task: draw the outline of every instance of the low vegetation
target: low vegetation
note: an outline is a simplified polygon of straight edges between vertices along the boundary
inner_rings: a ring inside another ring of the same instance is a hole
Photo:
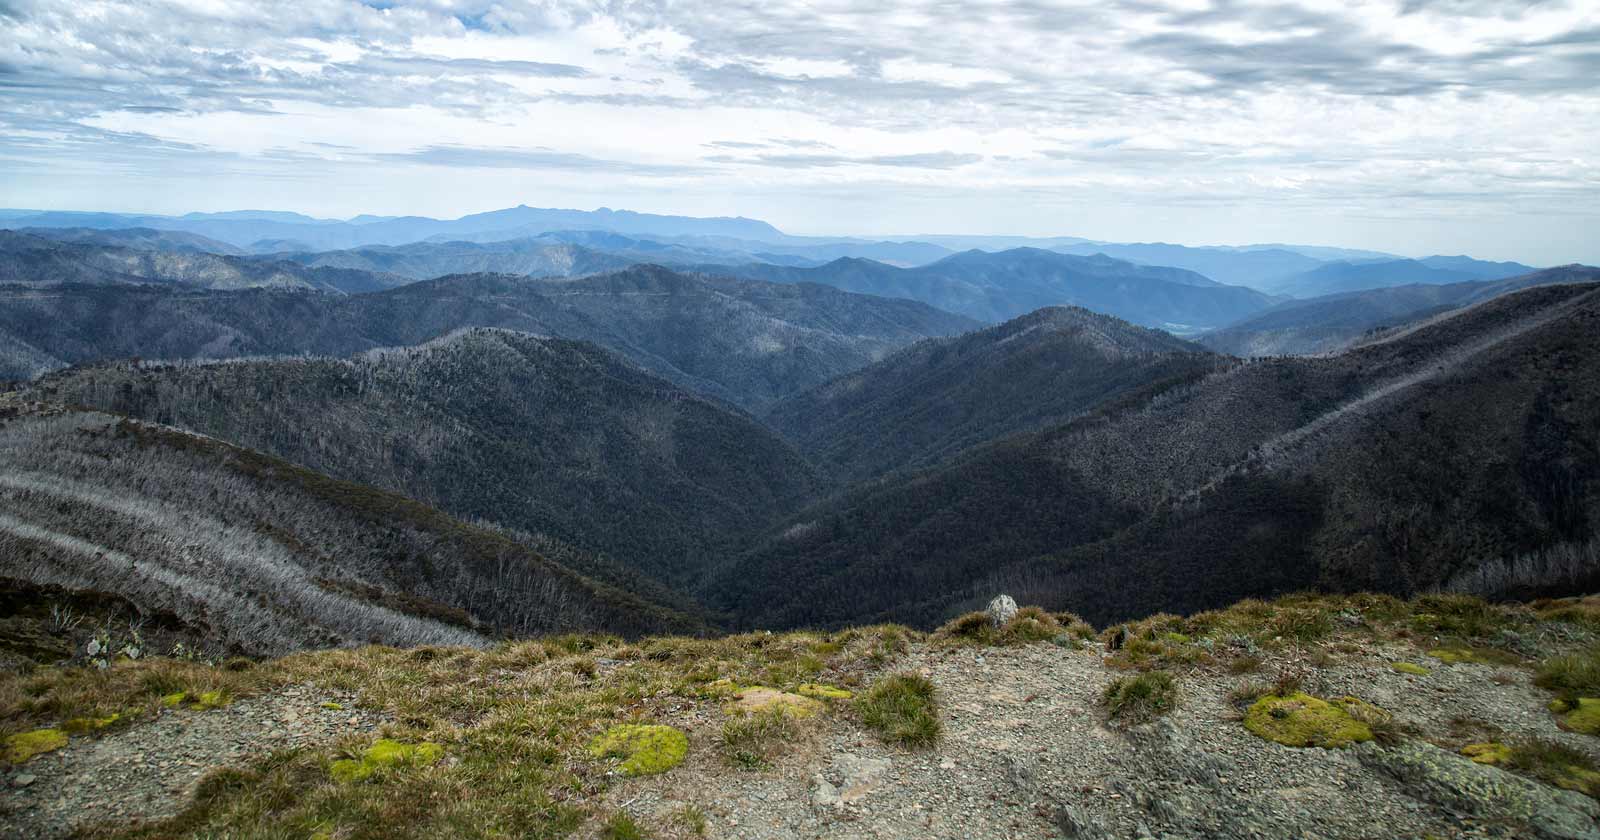
[[[942,731],[933,682],[913,672],[889,675],[876,683],[857,701],[857,708],[865,725],[889,743],[915,748],[930,746],[937,741]]]
[[[1170,712],[1178,703],[1178,693],[1176,682],[1171,674],[1164,671],[1151,671],[1132,676],[1118,678],[1106,687],[1101,700],[1111,720],[1125,726],[1146,723]]]
[[[1300,692],[1284,695],[1268,694],[1256,700],[1245,714],[1245,727],[1260,737],[1291,747],[1337,748],[1376,739],[1369,721],[1385,716],[1381,711],[1353,697],[1342,697],[1329,701]]]
[[[935,643],[950,646],[1016,646],[1041,641],[1052,641],[1065,645],[1071,645],[1094,636],[1094,628],[1078,616],[1070,612],[1050,613],[1036,607],[1021,607],[1004,625],[996,627],[988,612],[978,611],[966,613],[942,625],[932,636]]]

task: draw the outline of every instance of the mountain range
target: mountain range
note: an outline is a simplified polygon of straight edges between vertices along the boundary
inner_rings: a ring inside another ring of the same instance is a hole
[[[481,645],[500,637],[578,628],[634,633],[838,626],[881,620],[930,627],[1000,591],[1102,623],[1162,610],[1188,612],[1298,589],[1412,591],[1467,585],[1492,595],[1561,592],[1600,578],[1591,510],[1600,509],[1599,360],[1600,270],[1576,265],[1534,272],[1519,264],[1295,246],[1193,248],[1055,240],[955,237],[885,241],[791,237],[759,222],[519,209],[457,220],[363,217],[341,222],[274,213],[204,214],[121,228],[132,220],[21,214],[29,229],[0,232],[0,375],[14,380],[0,396],[0,539],[11,550],[0,573],[22,587],[105,594],[230,650],[259,654],[368,641]]]

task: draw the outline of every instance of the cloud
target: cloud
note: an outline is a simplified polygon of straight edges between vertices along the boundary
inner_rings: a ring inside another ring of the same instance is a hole
[[[534,170],[559,170],[571,172],[607,172],[640,175],[687,175],[705,171],[704,166],[645,163],[597,158],[582,154],[541,149],[491,148],[450,145],[435,145],[404,153],[381,153],[372,156],[378,160],[448,167],[491,168]]]
[[[713,200],[837,200],[862,209],[860,219],[823,211],[803,222],[841,226],[939,205],[956,219],[983,194],[1042,201],[1094,195],[1153,219],[1162,207],[1228,200],[1256,207],[1447,218],[1503,212],[1566,214],[1591,199],[1600,175],[1592,140],[1600,130],[1600,6],[1557,0],[1102,0],[991,0],[979,12],[941,0],[675,3],[664,0],[385,0],[303,0],[289,14],[269,3],[0,0],[0,182],[13,203],[48,204],[50,185],[74,184],[105,201],[140,202],[207,191],[141,189],[116,179],[145,161],[148,178],[176,180],[209,165],[310,187],[299,193],[276,182],[269,194],[313,209],[332,198],[316,182],[336,170],[356,184],[386,183],[419,205],[358,209],[421,212],[444,197],[430,177],[466,176],[509,186],[523,170],[563,189],[591,190],[599,203],[629,205],[641,181],[694,179]]]

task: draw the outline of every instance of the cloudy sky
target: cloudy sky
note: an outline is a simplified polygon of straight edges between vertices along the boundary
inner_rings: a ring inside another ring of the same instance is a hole
[[[551,2],[264,0],[0,0],[0,206],[157,212],[262,208],[344,217],[362,212],[451,216],[518,204],[761,217],[794,234],[1013,233],[1198,244],[1278,241],[1370,247],[1410,254],[1461,253],[1539,263],[1600,262],[1600,0],[1135,0],[944,2]]]

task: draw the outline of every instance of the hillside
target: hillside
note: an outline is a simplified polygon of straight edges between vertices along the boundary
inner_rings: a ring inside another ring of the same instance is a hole
[[[233,290],[249,288],[280,288],[351,294],[391,288],[409,281],[393,275],[338,268],[310,268],[292,263],[255,260],[188,249],[155,249],[148,247],[126,247],[83,241],[59,241],[0,229],[0,283],[35,288],[80,284],[162,284],[203,289]]]
[[[1528,287],[1554,283],[1593,282],[1600,279],[1600,270],[1583,266],[1563,266],[1499,280],[1441,284],[1416,284],[1359,291],[1284,302],[1266,311],[1195,338],[1197,342],[1219,352],[1242,356],[1299,355],[1337,351],[1373,332]]]
[[[1322,260],[1287,248],[1269,247],[1249,250],[1228,248],[1190,247],[1164,243],[1108,243],[1088,242],[1051,248],[1063,253],[1087,256],[1099,254],[1144,265],[1170,266],[1195,272],[1220,283],[1268,291],[1284,278],[1311,270],[1322,264]]]
[[[810,499],[822,487],[813,470],[775,435],[741,414],[649,375],[591,344],[488,329],[461,331],[418,347],[373,351],[351,358],[81,368],[50,376],[34,389],[43,399],[93,407],[187,428],[268,453],[336,477],[397,492],[450,513],[542,534],[609,555],[627,567],[670,582],[681,582],[705,566],[720,548]]]
[[[859,480],[895,470],[930,466],[965,449],[1015,433],[1064,422],[1077,413],[1159,383],[1198,378],[1222,362],[1196,346],[1169,335],[1081,309],[1054,307],[1037,311],[997,326],[958,337],[923,341],[870,366],[781,401],[766,416],[768,423],[836,472]]]
[[[878,616],[927,626],[999,587],[1021,593],[1031,600],[1105,622],[1156,610],[1195,611],[1249,597],[1310,587],[1409,591],[1481,573],[1488,593],[1582,586],[1595,572],[1581,563],[1563,568],[1561,557],[1581,557],[1597,536],[1589,512],[1600,506],[1600,380],[1576,372],[1600,369],[1600,285],[1543,286],[1498,298],[1337,356],[1232,365],[1205,378],[1091,412],[1055,429],[1001,441],[940,467],[857,489],[791,519],[750,555],[729,564],[704,587],[709,603],[754,626],[831,625]]]
[[[263,662],[211,663],[150,658],[94,669],[78,663],[0,676],[0,737],[38,752],[16,766],[0,795],[6,837],[194,838],[322,833],[354,840],[498,836],[691,839],[696,837],[960,840],[976,837],[1163,838],[1308,837],[1502,837],[1593,840],[1600,815],[1600,743],[1578,709],[1596,689],[1598,603],[1594,598],[1493,605],[1469,598],[1359,595],[1252,601],[1186,618],[1163,614],[1099,633],[1070,616],[1026,608],[994,629],[982,612],[928,635],[893,626],[704,639],[571,635],[509,642],[486,650],[440,646],[323,651]],[[186,700],[200,686],[214,693],[205,705]]]
[[[92,412],[68,411],[9,398],[0,405],[0,576],[9,591],[21,583],[126,600],[151,621],[146,633],[175,632],[204,652],[261,655],[311,648],[372,643],[483,645],[500,636],[607,628],[620,632],[693,631],[698,620],[599,579],[603,575],[639,591],[652,591],[596,559],[562,549],[564,556],[590,565],[581,570],[559,564],[509,537],[471,526],[393,494],[327,478],[278,459],[185,432]]]
[[[484,244],[457,241],[415,243],[399,246],[373,246],[357,249],[277,255],[272,256],[312,267],[325,267],[391,273],[418,280],[454,274],[493,273],[539,276],[574,276],[617,270],[644,260],[609,251],[598,251],[578,245],[540,239],[520,239]]]
[[[110,246],[147,250],[207,253],[221,255],[239,255],[245,252],[229,244],[196,234],[147,228],[109,229],[81,228],[41,228],[24,228],[18,233],[66,243]]]
[[[1190,333],[1222,325],[1270,306],[1270,297],[1240,286],[1223,286],[1192,272],[1169,267],[1143,266],[1103,256],[1074,256],[1032,248],[1018,248],[996,253],[969,250],[916,268],[898,268],[867,260],[843,259],[814,268],[759,265],[708,267],[703,270],[784,282],[816,282],[860,293],[919,300],[937,308],[993,323],[1008,320],[1046,306],[1078,306],[1145,326]]]
[[[131,357],[174,359],[287,354],[345,355],[374,348],[418,344],[464,326],[498,327],[595,342],[678,384],[752,410],[876,360],[918,339],[959,333],[976,326],[975,322],[909,301],[871,298],[813,285],[793,286],[679,274],[658,267],[640,266],[612,274],[567,281],[537,281],[505,275],[461,275],[412,284],[381,293],[343,297],[281,293],[265,290],[225,293],[114,287],[0,288],[0,377],[23,379],[63,365]]]
[[[1301,298],[1315,297],[1345,292],[1417,284],[1447,284],[1481,280],[1496,280],[1531,273],[1538,269],[1515,263],[1494,263],[1463,257],[1430,257],[1422,260],[1337,261],[1326,263],[1304,272],[1284,277],[1262,286],[1265,291]]]

